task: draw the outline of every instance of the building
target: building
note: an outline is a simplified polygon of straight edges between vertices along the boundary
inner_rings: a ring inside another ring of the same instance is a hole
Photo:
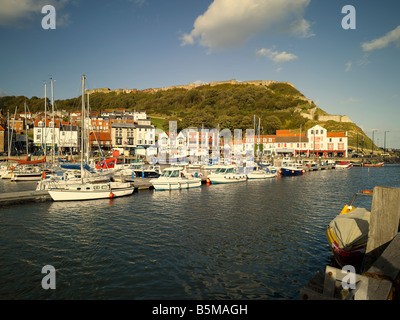
[[[91,132],[89,136],[89,140],[90,148],[92,151],[96,151],[96,150],[100,151],[100,149],[103,151],[110,151],[112,147],[112,143],[111,134],[108,132]]]
[[[133,123],[125,123],[113,122],[111,125],[111,138],[112,146],[115,147],[133,149],[136,147],[136,125]]]
[[[34,126],[34,132],[33,141],[34,145],[38,148],[50,148],[54,145],[57,150],[78,152],[80,149],[80,130],[77,124],[72,124],[58,120],[53,121],[48,119],[46,122],[46,126],[44,119],[36,119]]]
[[[348,141],[347,132],[334,132],[328,133],[326,129],[318,125],[308,129],[306,134],[309,140],[309,155],[314,155],[320,157],[347,157],[348,147]]]

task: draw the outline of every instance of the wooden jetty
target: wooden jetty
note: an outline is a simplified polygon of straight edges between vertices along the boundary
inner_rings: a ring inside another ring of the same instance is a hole
[[[327,266],[324,272],[318,272],[300,292],[300,299],[305,300],[400,300],[400,234],[398,233],[400,216],[400,188],[378,187],[374,187],[369,231],[363,270],[358,274],[354,273],[350,274],[345,270]],[[341,281],[346,281],[351,277],[353,277],[354,284],[353,288],[349,287]]]
[[[51,200],[51,198],[48,192],[49,191],[43,190],[45,191],[24,191],[16,192],[4,193],[0,194],[0,204],[4,205],[5,204],[13,204],[29,202],[36,201],[46,201]]]

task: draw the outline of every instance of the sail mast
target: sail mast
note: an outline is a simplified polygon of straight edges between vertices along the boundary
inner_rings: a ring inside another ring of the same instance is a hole
[[[25,136],[26,148],[26,152],[28,156],[28,137],[27,133],[28,129],[27,118],[26,101],[26,97],[25,99],[24,107],[25,111]]]
[[[85,120],[85,75],[82,75],[82,105],[81,124],[81,169],[81,182],[83,185],[83,178],[84,172],[83,163],[84,143]]]
[[[47,138],[46,134],[47,118],[47,86],[46,82],[44,82],[45,92],[45,114],[44,127],[43,131],[44,130],[43,134],[44,138],[44,146],[45,146],[44,150],[44,154],[46,157],[47,153]]]
[[[52,110],[52,120],[53,124],[52,139],[52,164],[54,164],[55,158],[55,126],[54,109],[54,103],[53,86],[53,80],[54,79],[50,78],[51,82],[51,86]]]

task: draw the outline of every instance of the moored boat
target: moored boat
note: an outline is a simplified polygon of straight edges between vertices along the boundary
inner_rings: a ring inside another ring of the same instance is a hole
[[[247,175],[243,173],[238,173],[238,168],[234,165],[226,165],[224,166],[219,167],[221,168],[216,169],[216,171],[208,176],[209,181],[213,184],[220,184],[233,183],[242,182],[247,180]]]
[[[55,201],[63,201],[88,200],[103,199],[119,197],[130,195],[133,193],[134,189],[129,183],[115,182],[110,182],[106,183],[95,183],[79,184],[67,185],[61,189],[51,189],[48,191],[51,197]]]
[[[365,167],[380,167],[384,166],[384,162],[375,163],[377,162],[373,163],[366,163],[362,165]]]
[[[344,206],[340,214],[331,221],[327,227],[326,232],[326,236],[336,262],[342,267],[346,265],[352,265],[357,268],[361,266],[365,254],[368,237],[370,217],[370,211],[364,208],[353,206],[354,201],[358,195],[372,195],[372,191],[363,191],[363,193],[356,193],[349,204]]]
[[[286,166],[282,167],[281,168],[279,171],[281,175],[286,176],[293,176],[302,175],[305,173],[305,169],[302,164],[296,163],[291,163]]]
[[[340,169],[347,169],[352,167],[352,164],[350,162],[346,161],[342,161],[338,163],[336,163],[335,168]]]
[[[183,171],[184,167],[178,167],[172,166],[174,167],[165,168],[159,177],[155,179],[150,180],[155,190],[176,190],[192,188],[201,186],[201,178],[197,178],[189,176],[189,177],[185,175]]]
[[[257,167],[256,169],[248,173],[247,174],[247,178],[251,180],[256,179],[265,179],[274,177],[278,176],[277,175],[276,169],[274,173],[272,173],[267,167],[266,169],[262,169]]]

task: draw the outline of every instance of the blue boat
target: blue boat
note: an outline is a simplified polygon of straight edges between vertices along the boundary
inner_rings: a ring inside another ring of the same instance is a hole
[[[280,170],[280,174],[283,176],[293,176],[302,175],[306,172],[305,171],[304,167],[300,164],[293,163],[281,168]]]

